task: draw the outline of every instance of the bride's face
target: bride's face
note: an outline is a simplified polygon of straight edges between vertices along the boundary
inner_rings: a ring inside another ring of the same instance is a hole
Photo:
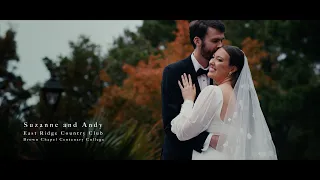
[[[224,49],[225,48],[219,48],[215,53],[209,63],[209,68],[208,77],[213,79],[215,82],[219,84],[227,78],[230,72],[232,72],[232,71],[234,67],[230,66],[229,65],[230,56],[229,55]]]

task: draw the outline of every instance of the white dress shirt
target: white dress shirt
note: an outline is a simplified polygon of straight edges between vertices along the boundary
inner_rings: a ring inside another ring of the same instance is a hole
[[[207,75],[203,74],[203,75],[197,77],[200,88],[202,91],[206,86],[210,85],[210,79]],[[200,64],[199,63],[196,59],[193,53],[192,52],[191,58],[192,62],[196,72],[197,72],[198,69],[201,68],[205,70],[207,70],[209,69],[209,65],[207,68],[205,68]],[[210,133],[207,138],[203,146],[203,147],[202,151],[206,151],[209,147],[212,135],[214,134]]]

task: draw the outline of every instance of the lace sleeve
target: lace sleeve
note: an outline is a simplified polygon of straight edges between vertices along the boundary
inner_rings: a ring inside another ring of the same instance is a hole
[[[206,130],[212,121],[216,116],[220,116],[220,112],[218,111],[222,105],[223,101],[222,100],[222,96],[221,92],[220,87],[211,85],[202,90],[193,106],[193,102],[189,100],[184,101],[179,115],[174,118],[171,123],[171,130],[177,137],[181,141],[185,141],[190,139],[198,135],[202,132]]]

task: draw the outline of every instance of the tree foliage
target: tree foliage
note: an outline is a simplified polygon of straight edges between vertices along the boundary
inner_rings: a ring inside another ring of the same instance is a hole
[[[227,36],[235,44],[241,45],[241,40],[247,36],[258,40],[264,43],[263,50],[269,53],[262,61],[261,73],[268,75],[272,80],[272,85],[267,85],[262,88],[258,88],[262,108],[265,115],[269,122],[273,124],[271,128],[280,159],[317,159],[320,157],[318,152],[319,144],[313,142],[320,138],[316,132],[319,126],[315,123],[314,119],[319,119],[319,115],[317,110],[316,105],[311,105],[311,99],[318,97],[317,91],[319,87],[319,78],[314,71],[315,63],[319,63],[319,54],[315,53],[317,45],[320,41],[318,33],[320,29],[320,22],[313,20],[262,20],[240,21],[229,20],[225,21],[227,28]]]
[[[128,75],[122,71],[122,67],[125,63],[133,66],[137,65],[139,61],[143,61],[147,62],[148,58],[151,54],[158,54],[161,50],[161,46],[164,45],[165,46],[167,42],[171,42],[176,37],[173,33],[176,28],[175,21],[171,20],[144,20],[142,26],[138,27],[138,32],[133,32],[127,29],[123,31],[125,32],[120,36],[114,40],[113,47],[109,49],[106,57],[107,61],[107,72],[113,81],[111,83],[116,85],[121,86],[123,81]]]
[[[55,73],[64,89],[58,108],[54,115],[54,119],[64,122],[71,120],[83,121],[91,117],[88,111],[96,103],[98,98],[101,94],[102,87],[104,84],[100,81],[99,72],[104,66],[104,62],[100,52],[100,46],[92,43],[88,37],[81,35],[77,42],[69,42],[71,50],[71,56],[64,56],[60,55],[57,60],[52,60],[47,57],[43,58],[43,62],[50,73]],[[46,121],[52,114],[41,100],[38,105],[38,110],[42,115],[42,121]]]
[[[193,51],[188,34],[188,21],[145,20],[137,32],[125,30],[123,35],[114,40],[113,46],[106,55],[101,55],[99,46],[93,43],[85,36],[80,36],[78,42],[70,42],[71,56],[60,56],[56,61],[44,57],[43,61],[49,72],[57,74],[65,90],[57,112],[54,117],[47,111],[42,101],[37,104],[37,109],[27,106],[26,101],[32,95],[39,95],[39,84],[28,90],[24,90],[22,78],[18,76],[8,68],[11,61],[19,59],[16,51],[15,32],[9,30],[4,37],[0,37],[0,65],[1,143],[5,145],[2,153],[11,158],[27,158],[20,153],[28,151],[28,158],[44,159],[31,152],[41,152],[40,147],[32,143],[21,143],[21,120],[32,122],[44,121],[48,118],[54,118],[61,121],[86,121],[97,117],[104,125],[104,131],[107,136],[107,144],[94,144],[99,148],[91,149],[83,144],[61,144],[57,147],[61,155],[65,153],[66,157],[84,157],[88,159],[159,159],[163,134],[161,120],[161,94],[160,89],[163,69],[166,65],[185,58]],[[317,120],[320,116],[316,103],[319,97],[319,76],[314,73],[314,63],[319,61],[319,54],[315,53],[319,39],[320,22],[313,20],[304,21],[292,20],[255,20],[245,21],[225,20],[227,40],[223,43],[238,46],[246,53],[254,82],[262,109],[271,131],[278,153],[279,159],[319,159],[319,124]],[[72,152],[73,147],[79,149],[78,153]]]
[[[2,158],[15,159],[22,159],[22,155],[21,148],[22,146],[19,134],[20,126],[21,122],[27,118],[34,115],[33,107],[27,105],[27,100],[31,97],[31,93],[23,87],[24,83],[22,77],[15,74],[15,65],[11,70],[12,64],[10,63],[14,61],[19,62],[19,57],[17,53],[17,47],[15,38],[17,33],[11,29],[6,32],[4,37],[0,37],[0,118],[0,141],[1,147],[0,155]]]
[[[161,82],[163,69],[169,64],[185,58],[192,53],[193,49],[189,39],[189,25],[188,21],[177,21],[177,30],[174,34],[176,38],[175,40],[166,44],[166,48],[159,55],[150,55],[147,62],[140,60],[136,66],[128,64],[124,64],[123,71],[127,74],[127,78],[123,82],[123,87],[111,86],[104,88],[103,95],[100,99],[98,105],[95,110],[95,114],[101,112],[102,110],[110,112],[118,111],[114,115],[115,119],[121,122],[131,119],[133,119],[144,124],[149,124],[149,128],[154,131],[154,136],[162,137],[161,99]],[[265,84],[272,79],[260,72],[261,61],[267,54],[265,51],[261,50],[262,44],[256,40],[248,38],[243,41],[243,50],[247,53],[250,65],[254,71],[253,73],[254,79],[257,79],[257,84]],[[150,113],[141,114],[142,109],[146,110]],[[119,107],[115,103],[122,101]],[[230,44],[230,41],[226,41],[225,44]],[[156,141],[161,141],[161,138],[157,138]],[[101,77],[107,77],[106,73]],[[151,123],[149,118],[151,116]]]

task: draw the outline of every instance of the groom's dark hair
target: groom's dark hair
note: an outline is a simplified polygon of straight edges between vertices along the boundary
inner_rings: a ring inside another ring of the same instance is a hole
[[[223,33],[225,32],[225,26],[222,21],[218,20],[193,20],[195,21],[191,21],[189,25],[189,37],[192,44],[195,49],[197,47],[193,41],[194,37],[198,37],[202,40],[204,40],[204,38],[207,33],[208,28],[210,27],[215,29]]]

